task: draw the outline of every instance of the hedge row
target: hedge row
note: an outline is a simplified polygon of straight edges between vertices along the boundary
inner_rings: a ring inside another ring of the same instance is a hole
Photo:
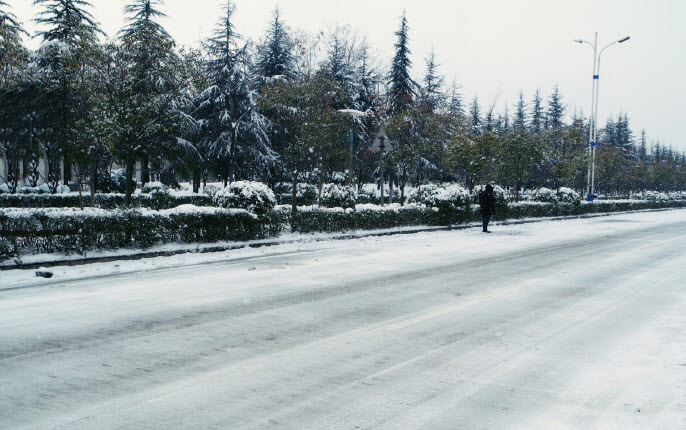
[[[143,209],[121,210],[107,210],[90,208],[84,211],[76,209],[0,209],[0,259],[28,253],[50,253],[55,252],[78,253],[96,249],[145,248],[164,243],[203,243],[252,240],[277,235],[290,225],[293,230],[304,233],[380,229],[409,226],[431,226],[452,225],[480,219],[478,206],[454,207],[426,207],[422,205],[388,206],[357,205],[356,209],[301,208],[292,216],[289,206],[280,206],[270,213],[259,217],[243,209],[201,208],[191,206],[159,211]],[[517,203],[499,207],[497,218],[502,219],[532,218],[649,209],[686,207],[686,201],[597,201],[593,203]]]
[[[301,208],[293,217],[285,206],[277,208],[285,219],[283,223],[291,225],[294,231],[298,231],[303,233],[379,229],[408,226],[443,226],[480,221],[481,217],[478,205],[469,205],[465,207],[441,206],[434,208],[413,205],[401,206],[395,205],[372,209],[369,205],[358,205],[356,210],[317,208]],[[594,213],[620,212],[637,210],[686,207],[686,201],[597,201],[593,203],[580,202],[574,203],[558,203],[526,202],[497,205],[497,219],[513,219],[567,216],[575,216]]]
[[[0,194],[0,208],[80,208],[80,199],[78,194],[71,193],[69,194]],[[205,195],[176,196],[171,194],[162,192],[163,193],[139,194],[133,194],[131,208],[145,208],[157,210],[170,209],[181,205],[190,204],[197,206],[213,206],[212,197]],[[95,207],[105,209],[116,209],[124,207],[125,199],[125,194],[95,194]],[[84,195],[83,202],[85,207],[91,207],[91,200],[90,195]]]
[[[441,215],[438,209],[415,206],[400,207],[395,205],[379,209],[364,208],[361,204],[356,210],[349,209],[345,210],[338,208],[333,209],[321,208],[313,208],[305,210],[300,210],[293,216],[288,211],[284,212],[286,216],[285,224],[290,224],[293,230],[304,233],[317,232],[329,232],[359,230],[381,229],[408,226],[431,225],[441,225]]]
[[[275,218],[262,219],[244,210],[212,208],[202,211],[196,209],[189,211],[174,211],[124,210],[107,211],[98,209],[80,210],[0,210],[0,257],[6,258],[27,253],[50,253],[54,252],[79,253],[94,249],[101,250],[125,248],[146,248],[160,244],[178,242],[186,243],[253,240],[270,236],[281,230],[281,226]]]

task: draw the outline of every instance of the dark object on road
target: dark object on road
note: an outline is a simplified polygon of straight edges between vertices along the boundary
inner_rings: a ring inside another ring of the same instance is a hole
[[[495,216],[495,202],[494,189],[491,184],[487,184],[485,190],[479,193],[479,201],[482,218],[483,226],[483,232],[488,232],[488,223],[492,216]]]
[[[36,273],[35,273],[37,277],[50,278],[54,275],[53,274],[52,272],[42,271],[36,271]]]

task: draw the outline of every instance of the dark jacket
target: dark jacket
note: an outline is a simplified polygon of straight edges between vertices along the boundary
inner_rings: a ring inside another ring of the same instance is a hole
[[[486,186],[486,190],[479,193],[479,201],[481,213],[482,216],[486,216],[495,215],[495,198],[493,188],[490,184]]]

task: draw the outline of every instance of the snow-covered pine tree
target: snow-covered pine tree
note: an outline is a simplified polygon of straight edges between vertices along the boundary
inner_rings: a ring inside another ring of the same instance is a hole
[[[424,85],[422,89],[422,93],[421,102],[429,109],[433,111],[444,106],[446,99],[445,93],[443,91],[445,77],[438,72],[439,63],[437,64],[434,50],[432,50],[429,56],[426,60],[426,73],[423,80]]]
[[[270,123],[257,109],[254,82],[250,73],[252,65],[247,50],[247,44],[240,45],[241,38],[234,29],[233,18],[235,6],[231,1],[227,0],[223,10],[223,14],[212,37],[207,40],[206,49],[209,58],[206,63],[206,68],[209,79],[209,87],[202,92],[198,108],[193,116],[202,121],[202,136],[199,145],[214,172],[226,182],[241,179],[253,178],[267,171],[276,161],[278,156],[271,148],[268,134]]]
[[[647,149],[647,142],[646,131],[647,130],[643,129],[641,131],[641,135],[639,143],[638,152],[638,159],[639,163],[644,164],[646,163],[648,154]]]
[[[8,82],[11,74],[15,74],[19,67],[21,67],[25,60],[27,55],[26,49],[23,47],[22,38],[23,35],[28,35],[17,18],[10,10],[10,6],[5,2],[0,0],[0,84]]]
[[[537,89],[534,96],[531,116],[530,127],[531,132],[536,133],[540,133],[544,128],[544,123],[545,119],[542,105],[542,101],[540,95],[540,90]]]
[[[355,35],[351,35],[348,27],[339,27],[334,28],[331,34],[328,43],[327,57],[320,67],[345,90],[350,96],[351,105],[345,107],[357,109],[360,108],[356,100],[359,91],[360,79],[356,62],[358,61],[358,48]]]
[[[22,35],[28,35],[6,2],[0,0],[0,156],[5,164],[5,175],[0,178],[0,185],[7,185],[9,192],[15,192],[21,179],[19,166],[26,154],[27,148],[24,130],[29,130],[28,123],[24,122],[26,109],[22,109],[26,103],[28,94],[23,90],[22,76],[21,71],[27,59],[27,52],[22,43]]]
[[[43,93],[41,102],[36,108],[38,112],[38,127],[46,131],[42,141],[48,166],[48,177],[44,179],[55,193],[60,171],[60,160],[64,158],[64,173],[63,180],[66,185],[71,178],[73,165],[77,165],[77,174],[80,184],[89,161],[88,151],[90,144],[89,137],[92,133],[92,102],[91,81],[97,75],[94,71],[99,56],[99,44],[98,35],[103,34],[92,15],[87,9],[92,8],[92,4],[84,0],[34,0],[34,5],[42,8],[35,20],[43,29],[37,33],[43,43],[38,51],[36,60]]]
[[[469,113],[471,130],[474,135],[480,135],[482,132],[482,120],[480,112],[480,107],[478,99],[478,96],[475,96],[470,106]]]
[[[448,102],[448,109],[456,118],[463,119],[466,117],[464,104],[463,101],[463,96],[460,91],[460,87],[457,83],[455,78],[450,86],[449,91],[447,96]]]
[[[257,63],[260,75],[265,79],[269,79],[279,75],[288,78],[295,78],[294,61],[292,51],[293,47],[293,43],[290,37],[287,25],[282,21],[280,10],[277,5],[273,13],[273,19],[267,32],[264,45],[258,54]]]
[[[517,108],[514,119],[513,124],[514,131],[520,133],[525,133],[527,126],[527,118],[526,105],[524,101],[523,91],[520,89],[519,100],[518,98]]]
[[[563,120],[565,108],[562,101],[562,97],[560,93],[557,84],[554,88],[553,92],[549,99],[547,112],[548,114],[548,127],[555,129],[563,127]]]
[[[410,70],[412,63],[409,57],[411,53],[408,46],[409,41],[408,36],[408,26],[405,10],[401,17],[400,28],[394,33],[397,38],[395,45],[395,53],[388,78],[390,104],[392,113],[401,112],[414,102],[416,83],[410,78]]]
[[[40,31],[36,34],[46,42],[55,41],[72,44],[94,44],[98,42],[97,36],[104,33],[100,30],[99,25],[92,15],[87,9],[92,8],[92,4],[88,1],[84,0],[34,0],[34,5],[38,6],[43,8],[36,19],[36,23],[49,28]]]
[[[179,85],[177,71],[180,59],[174,50],[175,44],[174,40],[157,20],[166,16],[158,7],[164,4],[162,0],[132,0],[125,8],[127,25],[119,32],[119,47],[116,57],[117,67],[115,71],[116,80],[114,84],[116,100],[114,106],[118,129],[117,148],[120,159],[124,161],[126,168],[126,204],[129,205],[134,185],[133,173],[136,161],[141,160],[143,184],[149,180],[150,157],[163,157],[165,145],[178,145],[175,134],[179,126],[179,112],[174,103],[178,96]]]

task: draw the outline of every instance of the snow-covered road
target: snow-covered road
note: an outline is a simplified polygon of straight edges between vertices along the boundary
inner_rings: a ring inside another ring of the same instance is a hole
[[[62,268],[55,278],[32,285],[20,275],[0,272],[0,429],[243,429],[262,428],[329,429],[383,428],[472,429],[632,428],[686,429],[686,210],[587,219],[495,227],[493,235],[467,230],[293,245],[234,253],[222,261],[156,260],[176,261],[179,266],[82,280],[70,280],[93,268]],[[97,269],[102,272],[123,270],[111,263]]]

